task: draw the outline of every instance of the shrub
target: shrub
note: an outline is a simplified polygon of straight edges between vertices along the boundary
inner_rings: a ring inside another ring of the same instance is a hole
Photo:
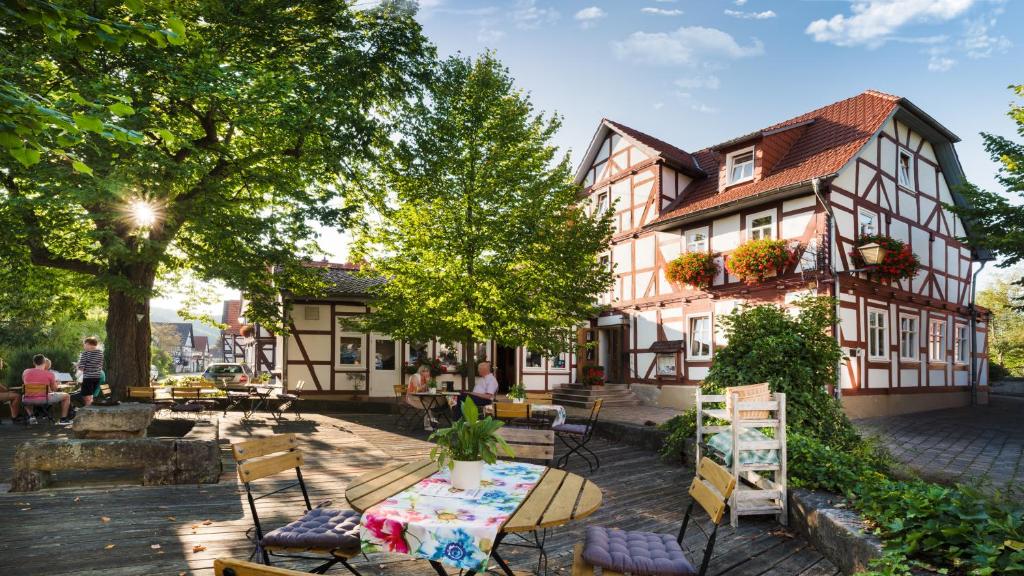
[[[881,263],[869,272],[870,276],[885,280],[912,279],[917,273],[920,267],[920,261],[909,246],[903,242],[886,236],[879,235],[861,236],[855,244],[856,248],[871,243],[877,243],[887,251]],[[866,264],[857,249],[849,253],[851,260],[856,268],[864,268]]]
[[[794,254],[787,246],[787,241],[764,238],[745,242],[729,255],[726,261],[726,268],[748,285],[763,282],[765,278],[774,273],[782,274],[783,269],[794,259]]]
[[[826,387],[835,382],[835,371],[842,352],[833,338],[824,331],[832,325],[834,314],[834,300],[822,297],[808,297],[797,301],[798,314],[795,318],[778,306],[770,305],[743,307],[732,314],[721,317],[721,324],[729,344],[716,352],[703,388],[710,393],[721,393],[725,387],[764,382],[768,382],[772,390],[787,394],[787,418],[789,430],[816,438],[837,449],[845,449],[858,443],[859,438],[837,401],[827,394]]]
[[[689,252],[679,256],[667,265],[666,276],[670,281],[689,285],[701,289],[709,287],[720,270],[713,254],[705,252]]]
[[[42,354],[52,360],[52,369],[63,372],[71,372],[73,363],[78,360],[78,352],[66,349],[57,349],[39,348],[37,349],[22,349],[9,354],[5,360],[8,366],[6,377],[6,386],[22,386],[21,374],[25,369],[33,367],[33,355]]]
[[[658,429],[668,433],[659,452],[664,459],[678,461],[683,453],[684,447],[687,443],[695,441],[696,423],[696,409],[692,407],[681,414],[675,416],[659,425]]]
[[[1010,376],[1010,371],[1000,363],[990,361],[988,368],[989,380],[991,382],[1002,380]]]

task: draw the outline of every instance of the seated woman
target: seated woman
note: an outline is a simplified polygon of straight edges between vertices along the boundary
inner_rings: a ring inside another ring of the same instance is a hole
[[[492,403],[499,387],[498,381],[492,372],[490,362],[485,361],[478,364],[478,372],[479,378],[476,379],[472,392],[463,392],[458,396],[458,400],[454,408],[455,419],[462,419],[462,404],[465,399],[469,398],[478,406],[485,406]]]
[[[0,384],[0,403],[5,402],[9,402],[12,420],[16,422],[22,418],[20,414],[21,406],[21,394],[9,390],[4,386]]]
[[[427,392],[430,378],[430,368],[426,365],[420,365],[416,373],[411,375],[408,380],[406,394],[404,400],[406,403],[418,410],[424,410],[424,429],[428,431],[433,431],[433,425],[438,422],[427,409],[429,405],[422,398],[412,395],[415,393]]]

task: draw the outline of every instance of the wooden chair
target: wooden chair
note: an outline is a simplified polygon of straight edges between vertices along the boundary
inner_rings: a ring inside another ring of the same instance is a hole
[[[573,454],[578,455],[586,461],[591,472],[600,468],[600,462],[598,457],[587,445],[593,437],[594,430],[603,404],[603,399],[599,398],[594,402],[589,418],[585,424],[562,424],[553,427],[557,439],[570,450],[558,460],[557,467],[564,468]]]
[[[503,426],[496,431],[506,442],[513,451],[515,460],[534,460],[542,462],[547,465],[553,461],[555,450],[554,446],[555,434],[552,429],[537,429],[507,426]]]
[[[395,425],[400,428],[407,427],[412,427],[416,422],[419,412],[417,409],[405,402],[405,398],[407,391],[407,387],[401,384],[397,384],[393,386],[395,398]]]
[[[303,572],[280,568],[267,566],[246,561],[231,559],[216,559],[214,564],[215,576],[300,576]]]
[[[276,421],[280,422],[284,415],[285,411],[290,407],[298,420],[302,420],[302,416],[299,410],[299,406],[302,399],[301,392],[306,384],[306,380],[299,380],[296,384],[293,393],[283,392],[275,395],[279,401],[277,408],[272,413]]]
[[[655,534],[668,549],[670,556],[674,558],[671,572],[661,565],[658,573],[682,576],[704,576],[713,552],[718,529],[725,515],[729,499],[736,486],[735,479],[728,470],[705,457],[701,459],[696,475],[689,489],[691,501],[687,508],[680,530],[674,539],[669,534]],[[650,576],[649,572],[637,568],[633,561],[643,553],[632,545],[629,549],[630,556],[623,558],[617,555],[614,559],[606,553],[608,541],[629,541],[636,545],[645,546],[644,542],[649,541],[651,533],[624,531],[591,526],[587,531],[585,543],[575,545],[572,576],[593,576],[595,566],[601,566],[603,576],[621,576],[628,573],[632,576]],[[682,544],[689,521],[693,511],[694,503],[699,504],[708,515],[714,528],[707,540],[699,572],[685,556]],[[629,538],[638,535],[644,535],[640,538]]]
[[[282,434],[233,444],[232,448],[239,478],[244,484],[255,528],[254,555],[259,555],[267,566],[271,565],[271,556],[278,558],[324,560],[310,572],[322,574],[339,562],[354,575],[360,575],[347,561],[360,553],[359,521],[360,514],[352,510],[329,509],[326,502],[316,508],[312,508],[301,470],[303,459],[294,434]],[[265,532],[258,513],[256,501],[296,487],[300,488],[305,506],[305,513],[298,519],[284,526]],[[294,470],[297,482],[281,487],[275,482],[271,491],[254,496],[252,483],[289,470]],[[329,539],[331,545],[324,545],[325,539]]]
[[[534,392],[526,391],[526,402],[530,404],[547,404],[549,405],[553,403],[553,394],[550,392]]]
[[[211,400],[202,398],[201,389],[194,387],[172,387],[171,392],[171,396],[173,403],[170,407],[171,413],[182,414],[192,414],[198,416],[211,404]]]
[[[23,383],[22,398],[22,404],[30,415],[36,415],[32,407],[42,407],[39,416],[53,423],[55,420],[52,413],[52,406],[61,402],[51,403],[49,400],[50,389],[48,383]]]
[[[509,423],[526,420],[530,418],[530,405],[525,403],[501,402],[494,402],[494,415],[496,419]]]

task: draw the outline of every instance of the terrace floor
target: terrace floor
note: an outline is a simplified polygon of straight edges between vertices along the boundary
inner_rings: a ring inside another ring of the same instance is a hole
[[[83,487],[59,487],[31,493],[6,493],[15,448],[22,440],[66,434],[65,429],[47,425],[27,427],[6,422],[0,427],[0,555],[3,575],[97,575],[112,576],[211,574],[215,557],[247,558],[252,550],[244,534],[252,525],[243,487],[237,481],[228,443],[283,432],[297,433],[306,459],[304,471],[313,503],[332,498],[336,506],[345,506],[344,487],[363,472],[396,461],[424,458],[430,447],[423,432],[398,432],[387,415],[307,415],[305,420],[274,425],[273,420],[242,422],[238,413],[231,413],[221,421],[223,474],[219,485],[148,487],[112,483],[103,475],[76,480],[91,482]],[[598,512],[583,521],[553,530],[548,539],[549,574],[569,574],[572,545],[581,539],[587,524],[656,531],[676,532],[688,500],[686,490],[693,470],[661,463],[653,453],[595,439],[602,462],[601,470],[588,476],[604,490],[604,504]],[[708,574],[738,576],[832,576],[840,572],[801,538],[793,535],[770,520],[743,519],[738,530],[723,526]],[[398,555],[374,555],[353,562],[363,574],[405,576],[433,574],[427,563]],[[270,527],[282,524],[301,514],[301,498],[295,490],[295,497],[262,500],[261,517]],[[510,548],[503,554],[519,575],[535,574],[536,556],[532,551]],[[699,560],[704,540],[693,528],[687,539],[693,559]],[[348,574],[340,567],[331,574]],[[586,475],[585,467],[571,470]]]

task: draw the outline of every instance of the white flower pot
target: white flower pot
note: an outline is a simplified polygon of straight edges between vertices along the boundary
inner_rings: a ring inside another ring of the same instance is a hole
[[[470,461],[460,461],[456,460],[452,465],[451,472],[451,483],[454,488],[464,490],[474,490],[480,487],[482,471],[484,463],[482,460]]]
[[[525,398],[514,398],[513,397],[512,402],[516,404],[521,404],[525,402]]]

